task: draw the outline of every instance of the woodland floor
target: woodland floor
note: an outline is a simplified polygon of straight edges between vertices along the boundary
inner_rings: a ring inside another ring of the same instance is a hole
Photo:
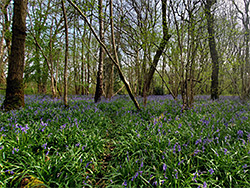
[[[65,109],[61,99],[52,99],[47,96],[30,95],[25,97],[26,107],[18,111],[0,112],[0,187],[29,187],[40,184],[40,187],[212,187],[250,187],[250,103],[241,103],[237,97],[222,97],[216,101],[211,101],[208,96],[197,96],[192,109],[181,113],[181,100],[175,101],[168,95],[160,96],[149,96],[147,107],[138,113],[128,96],[118,96],[109,101],[103,99],[99,104],[94,104],[92,96],[71,96],[69,100],[69,107]],[[142,107],[142,98],[137,99]],[[3,96],[0,96],[0,105],[3,101]]]

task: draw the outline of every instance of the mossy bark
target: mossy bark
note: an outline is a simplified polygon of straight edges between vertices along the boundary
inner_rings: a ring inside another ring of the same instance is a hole
[[[24,107],[25,103],[24,102],[24,96],[23,81],[21,80],[15,79],[11,80],[9,79],[7,80],[6,97],[4,101],[3,106],[6,111],[17,109],[21,107]]]

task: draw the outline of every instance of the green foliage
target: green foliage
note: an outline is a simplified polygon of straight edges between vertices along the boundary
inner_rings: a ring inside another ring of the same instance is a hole
[[[45,96],[26,96],[26,107],[20,111],[0,112],[0,185],[4,187],[18,187],[28,177],[48,187],[199,187],[249,187],[250,147],[250,125],[249,104],[242,105],[237,99],[231,100],[227,98],[212,102],[205,97],[197,98],[193,108],[181,113],[181,102],[172,100],[169,96],[148,96],[148,106],[140,112],[135,111],[132,103],[126,95],[118,98],[96,104],[92,102],[92,98],[84,96],[72,96],[69,101],[69,108],[65,108],[60,100],[53,100]],[[0,103],[4,100],[0,96]],[[140,97],[138,102],[142,103]]]
[[[163,86],[157,86],[153,88],[153,94],[156,95],[164,95],[164,88],[161,87]]]

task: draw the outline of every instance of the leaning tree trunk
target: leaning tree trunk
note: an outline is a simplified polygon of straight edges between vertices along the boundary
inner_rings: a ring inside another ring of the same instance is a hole
[[[3,106],[5,110],[12,110],[17,109],[21,107],[24,107],[24,91],[23,82],[24,62],[25,44],[26,32],[26,28],[27,0],[14,0],[14,13],[12,27],[12,41],[11,50],[8,67],[8,72],[7,83],[6,94],[5,99],[3,103]]]
[[[205,10],[207,22],[207,28],[209,36],[208,39],[209,39],[209,43],[210,53],[212,60],[212,71],[211,80],[212,78],[211,85],[211,99],[214,100],[219,98],[218,85],[219,85],[218,81],[219,69],[219,64],[218,53],[216,49],[216,44],[214,34],[215,36],[214,25],[214,17],[212,13],[211,14],[211,9],[212,5],[216,3],[216,0],[207,0],[205,6]]]
[[[99,55],[99,62],[97,76],[97,83],[96,88],[95,95],[94,99],[95,103],[99,102],[103,93],[103,63],[104,51],[102,46],[100,46]],[[102,0],[99,0],[99,33],[100,39],[103,43],[104,40],[103,25],[103,19],[102,4]]]
[[[144,101],[144,105],[146,105],[147,100],[147,96],[149,92],[151,82],[156,69],[158,63],[162,54],[163,54],[165,47],[167,43],[170,38],[170,36],[168,32],[167,22],[166,13],[166,0],[162,0],[162,19],[163,33],[163,37],[159,47],[157,50],[152,63],[150,67],[148,74],[147,72],[146,80],[144,84],[143,93]]]

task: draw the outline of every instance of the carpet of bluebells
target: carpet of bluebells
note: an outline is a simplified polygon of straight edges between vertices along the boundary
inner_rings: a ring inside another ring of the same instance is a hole
[[[35,177],[47,187],[163,187],[198,187],[202,188],[209,187],[250,187],[250,103],[241,103],[237,97],[222,97],[216,101],[211,101],[208,96],[197,97],[192,109],[181,112],[181,101],[175,101],[169,96],[149,96],[147,107],[137,112],[128,96],[118,96],[109,101],[103,99],[101,103],[95,104],[90,96],[70,96],[69,101],[69,107],[65,108],[61,100],[57,99],[52,99],[47,96],[34,96],[25,96],[26,107],[18,111],[0,112],[0,187],[19,187],[26,176]],[[4,97],[0,95],[0,105],[3,101]],[[138,98],[139,102],[142,106],[142,99]]]

